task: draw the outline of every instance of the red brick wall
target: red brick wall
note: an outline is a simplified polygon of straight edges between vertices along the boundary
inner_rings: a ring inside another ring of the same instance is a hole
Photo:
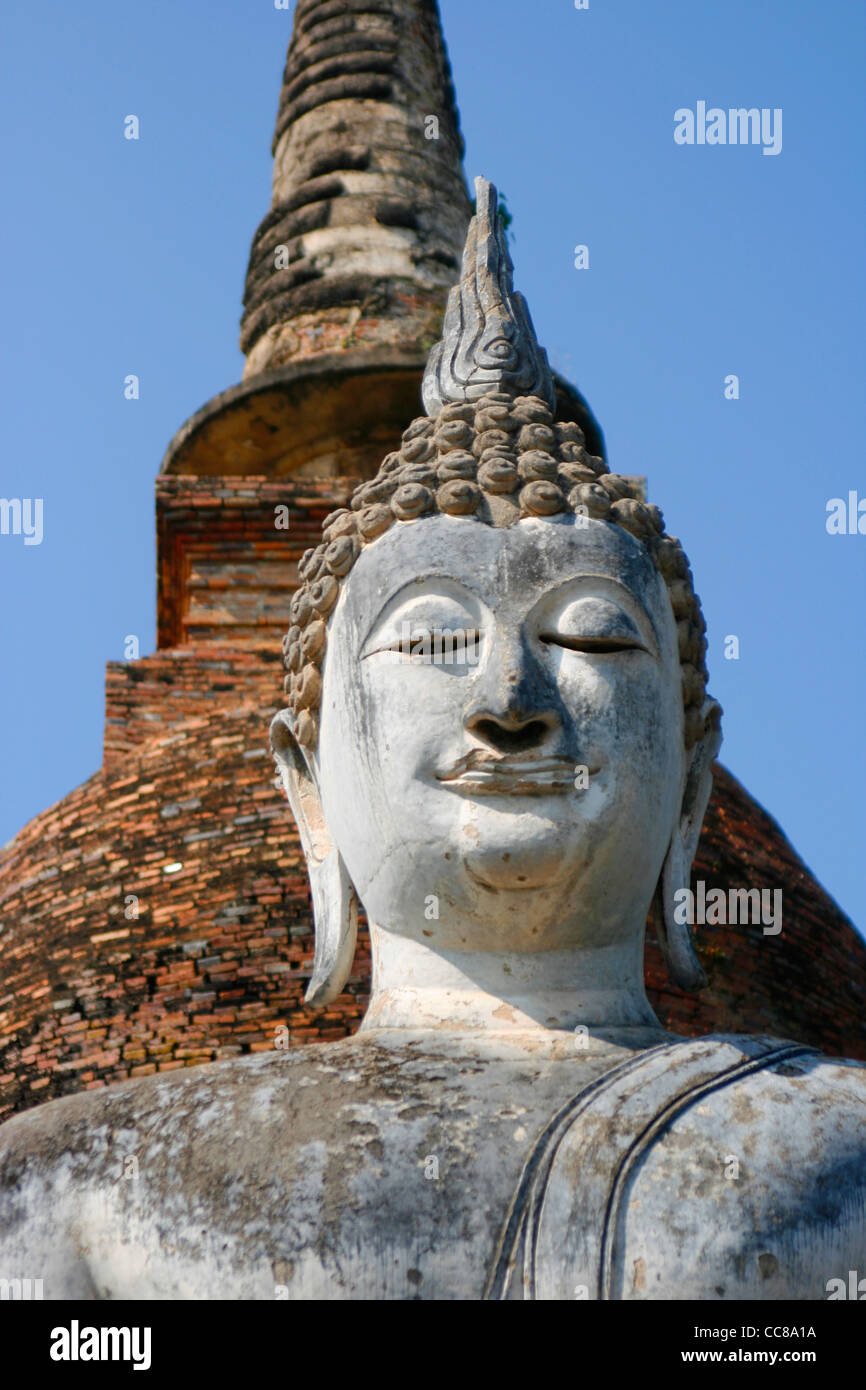
[[[279,652],[291,595],[298,582],[297,563],[305,550],[320,543],[322,520],[351,493],[359,478],[295,481],[250,477],[195,477],[162,475],[157,479],[158,645],[161,649],[211,641],[271,645]],[[277,508],[288,508],[289,530],[277,529]]]
[[[273,1046],[277,1026],[290,1028],[292,1044],[343,1036],[360,1022],[365,1000],[368,955],[359,949],[356,974],[336,1008],[311,1013],[300,1004],[313,961],[307,876],[288,808],[274,785],[266,732],[281,671],[271,661],[252,682],[245,658],[224,658],[229,675],[245,688],[243,702],[232,692],[212,697],[208,712],[196,714],[110,766],[28,825],[0,858],[0,919],[4,923],[3,996],[0,1000],[0,1112],[114,1080]],[[203,704],[213,692],[213,671],[209,653],[201,679]],[[187,652],[180,664],[188,688],[191,658]]]

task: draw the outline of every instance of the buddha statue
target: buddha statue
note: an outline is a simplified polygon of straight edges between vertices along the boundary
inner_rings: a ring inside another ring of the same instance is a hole
[[[822,1300],[863,1261],[866,1230],[866,1068],[784,1040],[753,1036],[676,1037],[659,1026],[643,990],[644,930],[651,905],[671,978],[685,988],[700,988],[702,972],[675,901],[689,878],[720,742],[720,708],[707,694],[705,626],[684,551],[634,484],[588,453],[578,424],[557,420],[553,378],[513,279],[494,189],[481,179],[462,272],[424,378],[424,409],[373,479],[325,523],[322,545],[305,555],[285,643],[287,707],[272,723],[272,746],[308,861],[317,937],[309,1001],[324,1006],[343,991],[353,960],[358,904],[367,912],[374,956],[371,1004],[356,1037],[151,1076],[53,1102],[9,1120],[0,1131],[0,1275],[38,1274],[50,1298]]]

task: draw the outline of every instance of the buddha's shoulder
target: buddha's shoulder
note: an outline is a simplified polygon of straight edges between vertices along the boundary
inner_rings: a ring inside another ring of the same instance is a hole
[[[762,1203],[790,1198],[800,1211],[807,1192],[813,1212],[827,1203],[820,1195],[832,1186],[842,1200],[856,1193],[859,1206],[866,1200],[866,1064],[830,1057],[796,1043],[761,1036],[715,1035],[696,1039],[676,1039],[646,1052],[606,1077],[570,1127],[555,1161],[562,1171],[586,1173],[591,1154],[601,1173],[619,1173],[621,1185],[636,1184],[643,1197],[654,1191],[653,1205],[677,1207],[683,1200],[724,1200],[734,1192],[747,1197],[756,1218]],[[581,1185],[587,1195],[592,1185],[582,1175]]]
[[[53,1100],[9,1118],[0,1128],[0,1173],[7,1181],[16,1168],[47,1168],[80,1160],[92,1175],[103,1162],[110,1169],[118,1152],[151,1151],[155,1140],[166,1150],[180,1146],[193,1154],[238,1142],[248,1154],[257,1142],[264,1147],[279,1133],[281,1152],[321,1140],[333,1145],[362,1112],[385,1123],[398,1122],[404,1130],[406,1117],[449,1113],[457,1100],[463,1111],[510,1109],[512,1084],[536,1097],[542,1116],[545,1105],[555,1107],[566,1080],[563,1067],[545,1069],[529,1061],[497,1065],[496,1059],[443,1054],[441,1050],[382,1045],[362,1035],[341,1040],[262,1052],[123,1081],[102,1089]]]
[[[819,1111],[826,1106],[832,1109],[861,1106],[866,1100],[866,1062],[827,1055],[815,1048],[790,1040],[754,1035],[720,1034],[698,1040],[713,1058],[714,1076],[706,1081],[709,1094],[730,1098],[731,1103],[743,1108],[747,1096],[758,1093],[788,1109],[805,1107]],[[684,1040],[676,1049],[689,1048],[689,1043]]]
[[[808,1227],[817,1241],[820,1227],[830,1245],[840,1239],[862,1241],[866,1226],[866,1064],[833,1057],[778,1039],[722,1035],[675,1047],[671,1075],[649,1086],[652,1120],[642,1127],[634,1123],[626,1166],[634,1199],[663,1212],[669,1227],[683,1232],[681,1212],[692,1212],[695,1230],[756,1232],[786,1231],[794,1245]],[[704,1228],[706,1210],[715,1211],[716,1217]]]
[[[726,1133],[737,1133],[744,1140],[770,1142],[783,1150],[814,1143],[820,1136],[824,1156],[836,1150],[853,1148],[866,1155],[866,1063],[850,1059],[833,1057],[793,1041],[754,1035],[719,1034],[696,1040],[683,1039],[672,1045],[667,1059],[661,1058],[654,1078],[650,1077],[650,1095],[655,1088],[658,1111],[668,1110],[672,1129],[702,1131],[715,1138],[721,1123]]]
[[[334,1091],[354,1082],[363,1092],[372,1072],[382,1071],[371,1051],[348,1040],[252,1054],[118,1082],[105,1088],[59,1098],[13,1116],[0,1126],[0,1160],[16,1152],[69,1153],[79,1149],[93,1150],[108,1136],[164,1133],[176,1125],[192,1138],[198,1130],[231,1122],[235,1116],[260,1114],[273,1109],[291,1112],[304,1104],[305,1097],[314,1090]]]
[[[562,1297],[568,1280],[594,1290],[601,1281],[613,1298],[823,1298],[827,1280],[861,1256],[866,1227],[866,1065],[829,1057],[778,1039],[721,1034],[695,1040],[679,1039],[650,1050],[606,1079],[554,1147],[537,1241],[539,1297]]]

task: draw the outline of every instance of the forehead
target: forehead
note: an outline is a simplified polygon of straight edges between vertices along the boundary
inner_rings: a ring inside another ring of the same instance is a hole
[[[508,528],[495,528],[473,519],[438,515],[408,524],[397,524],[362,552],[343,584],[342,615],[350,621],[372,620],[390,599],[414,580],[441,578],[461,585],[490,608],[525,611],[551,590],[583,576],[598,576],[624,586],[653,619],[663,621],[669,610],[664,583],[645,547],[620,526],[592,520],[582,527],[572,514],[551,519],[527,518]]]

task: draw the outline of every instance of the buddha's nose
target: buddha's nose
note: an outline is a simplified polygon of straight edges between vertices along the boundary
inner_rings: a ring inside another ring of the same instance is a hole
[[[465,729],[484,744],[502,754],[516,753],[535,749],[540,751],[552,742],[563,725],[556,707],[556,696],[542,667],[534,661],[520,638],[516,636],[496,642],[477,677],[464,718]]]

